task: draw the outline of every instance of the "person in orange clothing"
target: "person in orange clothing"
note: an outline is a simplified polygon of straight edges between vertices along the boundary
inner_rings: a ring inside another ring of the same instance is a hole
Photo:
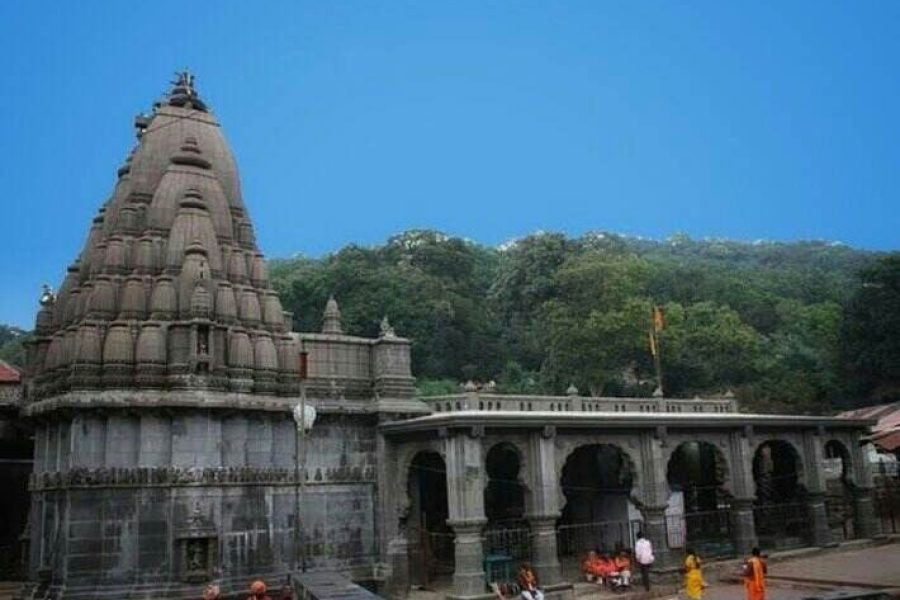
[[[586,581],[591,582],[599,582],[601,575],[599,565],[598,553],[594,550],[590,550],[581,565],[582,573]]]
[[[747,600],[765,600],[765,595],[766,589],[765,580],[767,569],[758,547],[752,548],[752,556],[748,559],[744,565],[744,582],[747,595]]]
[[[603,582],[607,585],[613,588],[618,587],[619,578],[620,574],[614,557],[604,553],[600,555],[600,569],[602,572]]]
[[[618,587],[630,587],[631,569],[631,560],[628,551],[623,549],[614,559],[615,570],[618,571]]]
[[[270,596],[266,595],[267,589],[266,585],[262,580],[257,580],[252,583],[250,589],[250,596],[248,596],[247,600],[271,600]]]

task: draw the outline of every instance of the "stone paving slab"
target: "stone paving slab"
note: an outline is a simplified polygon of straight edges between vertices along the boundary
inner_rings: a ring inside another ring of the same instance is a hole
[[[877,586],[887,588],[900,588],[900,544],[894,543],[879,546],[789,561],[770,566],[770,575],[798,580],[825,583],[844,586],[857,584],[865,586]]]

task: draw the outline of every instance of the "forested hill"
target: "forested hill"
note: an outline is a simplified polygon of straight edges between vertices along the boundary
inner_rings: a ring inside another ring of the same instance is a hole
[[[329,256],[271,261],[271,276],[286,309],[295,313],[295,330],[318,331],[327,297],[332,293],[341,305],[345,332],[376,336],[381,318],[387,315],[398,334],[412,339],[413,367],[422,394],[454,392],[464,380],[496,381],[502,391],[560,394],[572,383],[584,394],[646,395],[655,387],[653,364],[648,345],[652,306],[664,307],[665,327],[659,336],[666,396],[685,397],[734,391],[746,409],[800,413],[827,412],[850,406],[900,399],[900,253],[879,254],[823,242],[747,243],[723,240],[693,240],[681,234],[661,242],[596,232],[576,239],[553,233],[535,234],[496,249],[432,231],[409,231],[375,247],[348,246]],[[0,346],[0,357],[20,365],[23,331],[0,329],[12,341]]]
[[[680,234],[662,242],[606,233],[593,233],[574,239],[555,233],[538,233],[495,249],[432,231],[412,231],[397,235],[378,247],[349,246],[321,259],[300,258],[272,261],[273,282],[300,330],[318,330],[326,298],[333,293],[340,303],[346,331],[375,336],[381,316],[387,315],[398,333],[413,339],[413,364],[422,394],[454,391],[461,380],[495,380],[503,391],[562,393],[571,382],[583,393],[614,395],[650,394],[655,386],[648,337],[653,305],[664,306],[666,325],[660,336],[666,396],[687,397],[733,390],[749,409],[812,413],[897,397],[900,349],[885,331],[873,297],[894,289],[894,315],[900,315],[900,259],[895,255],[876,254],[826,242],[746,243],[723,240],[696,241]]]

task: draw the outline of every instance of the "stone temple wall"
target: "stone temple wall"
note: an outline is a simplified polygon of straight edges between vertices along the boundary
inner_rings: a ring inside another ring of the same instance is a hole
[[[266,576],[276,581],[299,562],[295,547],[295,515],[299,497],[307,567],[335,568],[365,577],[377,560],[375,521],[375,429],[370,417],[358,415],[322,415],[307,439],[307,480],[302,492],[296,481],[295,426],[289,414],[185,410],[167,414],[81,413],[69,420],[41,424],[36,431],[36,466],[31,482],[33,494],[31,543],[33,578],[38,579],[43,569],[66,574],[67,587],[155,585],[162,581],[192,584],[226,575],[235,587],[244,587],[249,578]]]

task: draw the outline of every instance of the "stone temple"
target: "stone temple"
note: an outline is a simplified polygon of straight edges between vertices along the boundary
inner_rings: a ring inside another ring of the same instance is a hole
[[[43,297],[29,354],[21,413],[35,432],[27,547],[27,598],[197,598],[203,583],[215,580],[230,594],[245,589],[250,580],[263,576],[276,586],[291,573],[333,571],[373,588],[385,596],[404,597],[412,585],[441,585],[452,598],[485,597],[488,582],[504,582],[517,561],[532,561],[550,594],[569,595],[579,557],[590,547],[630,548],[640,528],[654,541],[662,574],[690,543],[710,558],[741,555],[758,543],[765,548],[830,544],[839,539],[879,535],[872,504],[872,476],[858,441],[871,422],[862,420],[740,413],[733,397],[702,399],[585,397],[572,387],[566,396],[508,396],[471,384],[453,396],[416,399],[407,340],[397,336],[385,320],[379,338],[358,338],[343,332],[337,301],[327,302],[321,333],[295,333],[270,283],[241,191],[235,160],[216,119],[184,73],[148,115],[136,118],[138,143],[119,170],[115,188],[92,222],[83,251],[69,267],[57,293]],[[292,416],[296,406],[314,406],[318,415],[308,432]]]

